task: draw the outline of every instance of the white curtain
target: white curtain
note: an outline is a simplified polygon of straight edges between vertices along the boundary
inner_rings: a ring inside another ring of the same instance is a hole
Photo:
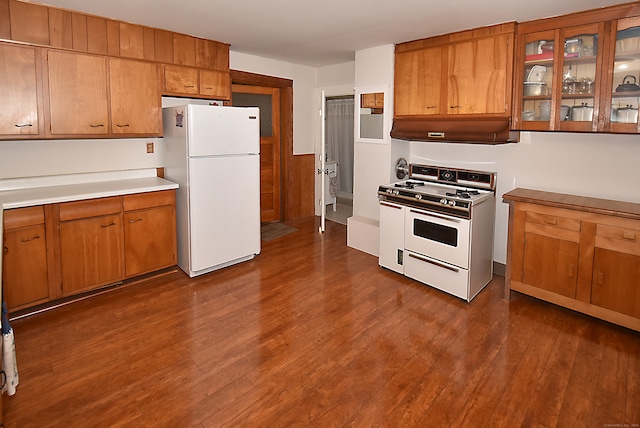
[[[326,151],[328,160],[335,160],[338,164],[338,172],[337,176],[339,192],[353,193],[353,187],[354,130],[354,97],[342,98],[329,98],[326,102],[326,142],[327,146]]]

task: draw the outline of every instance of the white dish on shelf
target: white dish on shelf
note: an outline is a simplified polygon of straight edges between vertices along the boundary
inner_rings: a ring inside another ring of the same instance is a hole
[[[539,65],[534,65],[531,69],[527,77],[526,82],[534,82],[538,83],[543,82],[546,74],[546,67]]]

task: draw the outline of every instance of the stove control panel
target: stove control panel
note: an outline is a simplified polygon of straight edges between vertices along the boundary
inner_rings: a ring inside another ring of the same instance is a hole
[[[411,164],[409,169],[410,171],[410,178],[421,180],[451,184],[456,184],[480,189],[495,190],[496,182],[496,173],[491,172],[477,171],[449,168],[416,164]]]

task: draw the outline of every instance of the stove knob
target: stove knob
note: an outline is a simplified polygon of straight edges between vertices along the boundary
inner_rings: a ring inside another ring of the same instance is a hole
[[[444,205],[448,204],[447,203],[447,200],[445,198],[441,198],[439,202]]]
[[[393,190],[391,189],[387,189],[386,192],[390,194],[393,194]]]
[[[400,191],[396,190],[391,191],[396,195],[400,194],[399,193],[399,192]]]
[[[449,205],[453,207],[454,205],[455,207],[456,203],[454,200],[450,200],[448,203]]]
[[[416,193],[415,198],[419,200],[422,199],[422,195],[418,194],[417,195]]]

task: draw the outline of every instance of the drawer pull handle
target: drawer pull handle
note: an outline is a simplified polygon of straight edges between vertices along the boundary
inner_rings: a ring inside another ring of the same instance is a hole
[[[622,233],[624,234],[622,235],[624,239],[633,240],[635,241],[636,239],[636,233],[627,231]]]
[[[112,223],[105,225],[101,225],[102,229],[103,228],[111,227],[116,225],[115,222],[112,222]]]
[[[15,124],[14,126],[19,128],[26,127],[31,127],[34,125],[30,124]]]
[[[24,243],[29,242],[33,240],[41,238],[38,236],[40,235],[36,235],[30,238],[25,239],[21,239],[21,243],[22,242]]]
[[[137,218],[139,219],[135,219],[129,220],[130,225],[131,223],[135,223],[143,220],[142,219],[142,218]]]
[[[184,85],[185,88],[193,88],[196,86],[192,85]]]
[[[127,124],[122,124],[122,125],[120,124],[115,125],[120,128],[124,127],[128,127],[131,125]]]
[[[430,105],[425,108],[430,109],[434,109],[438,107],[435,105]]]
[[[104,127],[104,124],[90,124],[90,127],[93,128]]]
[[[545,223],[552,225],[556,225],[557,223],[557,219],[553,218],[545,218]]]
[[[460,105],[455,105],[453,106],[448,107],[452,109],[458,109],[463,107]]]
[[[415,259],[434,265],[438,267],[446,269],[457,273],[459,270],[441,263],[436,262],[416,255],[409,252],[409,256]]]

